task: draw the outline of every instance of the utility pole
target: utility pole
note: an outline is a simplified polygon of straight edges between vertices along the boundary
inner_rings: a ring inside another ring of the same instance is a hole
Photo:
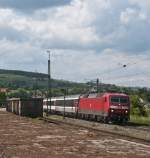
[[[98,77],[96,81],[97,93],[99,93],[99,81]]]
[[[66,102],[66,96],[68,93],[68,89],[63,89],[64,97],[64,106],[63,119],[65,119],[65,114]]]
[[[47,50],[48,56],[49,54],[48,63],[48,97],[50,100],[50,101],[47,102],[47,112],[49,112],[48,107],[49,104],[50,106],[50,112],[51,114],[51,96],[52,98],[51,89],[51,59],[50,61],[51,54],[50,50]]]
[[[34,89],[34,96],[36,99],[37,95],[37,89],[38,87],[37,82],[37,78],[35,78]]]
[[[33,85],[34,95],[35,99],[37,97],[37,93],[38,85],[37,76],[35,76],[34,80],[35,80]],[[37,73],[37,70],[35,70],[35,73]]]
[[[64,88],[64,108],[63,119],[65,118],[65,112],[66,100],[66,90]]]

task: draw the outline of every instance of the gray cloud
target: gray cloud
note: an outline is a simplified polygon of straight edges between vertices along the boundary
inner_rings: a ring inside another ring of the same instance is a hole
[[[101,5],[99,5],[99,1],[92,1],[88,0],[86,1],[76,0],[66,7],[51,9],[40,10],[36,12],[31,17],[22,16],[18,16],[17,12],[13,12],[12,19],[10,12],[8,18],[5,16],[5,12],[3,12],[5,19],[9,25],[19,30],[18,38],[26,33],[30,42],[34,42],[35,45],[41,45],[42,48],[46,48],[48,47],[56,49],[65,49],[88,50],[90,49],[99,52],[103,50],[108,48],[115,49],[126,52],[130,53],[148,51],[150,48],[150,36],[148,31],[150,26],[150,23],[148,19],[150,17],[147,13],[140,9],[140,7],[134,4],[130,4],[129,1],[117,1],[119,0],[109,1],[101,0]],[[15,37],[12,31],[7,31],[6,37],[10,33],[11,38]],[[34,1],[26,1],[23,3],[30,3]],[[51,5],[55,2],[51,1]],[[36,7],[36,3],[32,6]],[[55,1],[57,5],[58,1]],[[39,6],[42,7],[42,5]]]
[[[68,4],[71,0],[0,0],[0,7],[3,8],[12,8],[21,10],[25,11],[26,10],[36,10],[38,9],[51,7],[56,6]]]
[[[6,27],[0,27],[0,40],[6,39],[7,40],[11,41],[24,42],[28,40],[29,39],[29,35],[28,37],[25,32],[19,31],[11,27],[4,26]]]
[[[105,8],[94,11],[96,15],[99,15],[94,20],[92,24],[95,28],[97,36],[103,41],[102,46],[104,49],[109,48],[116,49],[120,51],[123,51],[127,53],[135,53],[135,52],[139,53],[150,50],[150,34],[149,32],[150,22],[148,19],[150,15],[147,10],[143,10],[141,6],[140,6],[135,3],[130,3],[132,0],[126,1],[121,1],[115,0],[113,1],[109,1],[109,5]],[[145,1],[140,1],[140,4],[144,4],[147,2]],[[95,48],[99,49],[101,44],[100,45],[95,47]],[[137,0],[133,0],[134,1],[139,1]]]

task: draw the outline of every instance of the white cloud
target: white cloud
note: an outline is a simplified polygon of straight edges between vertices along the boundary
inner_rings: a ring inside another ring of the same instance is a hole
[[[147,20],[147,18],[145,14],[136,9],[131,8],[127,8],[124,12],[121,13],[120,19],[123,24],[135,23],[134,22],[136,21],[141,22],[139,21],[143,22],[140,20]]]
[[[86,78],[104,77],[107,82],[107,77],[106,73],[109,71],[108,79],[110,79],[118,75],[125,75],[127,76],[138,71],[143,72],[148,71],[149,61],[144,59],[149,57],[150,44],[150,35],[149,31],[150,23],[149,19],[150,17],[149,11],[150,7],[149,2],[145,1],[131,0],[127,1],[113,0],[73,0],[72,2],[67,4],[67,5],[50,8],[43,8],[37,9],[29,15],[19,12],[14,9],[0,9],[0,31],[4,33],[0,33],[0,48],[3,54],[1,58],[0,57],[1,68],[11,68],[16,69],[16,68],[34,71],[38,67],[40,72],[46,72],[46,54],[42,53],[48,48],[49,48],[56,53],[66,55],[53,61],[53,76],[57,78],[62,78],[72,80],[80,81]],[[127,67],[128,71],[125,71],[120,63],[126,64],[127,63],[137,63]],[[122,82],[126,82],[128,78],[122,77]],[[120,83],[116,80],[110,80],[109,82]],[[102,74],[105,70],[106,72],[104,76]]]

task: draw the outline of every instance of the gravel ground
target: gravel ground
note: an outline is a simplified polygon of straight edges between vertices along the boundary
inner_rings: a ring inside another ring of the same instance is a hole
[[[103,133],[99,133],[82,128],[77,127],[77,128],[67,125],[62,125],[46,123],[37,119],[33,119],[21,117],[2,111],[0,111],[0,158],[104,158],[119,158],[117,157],[124,158],[150,158],[150,145],[132,141],[130,140],[125,140],[120,137]]]

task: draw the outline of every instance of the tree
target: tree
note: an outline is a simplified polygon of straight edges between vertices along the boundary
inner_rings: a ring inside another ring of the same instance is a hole
[[[4,106],[6,104],[6,100],[7,98],[6,93],[2,92],[0,92],[0,106]]]
[[[146,110],[143,103],[142,104],[141,98],[140,98],[136,95],[132,95],[130,99],[131,99],[131,114],[136,115],[142,116],[146,116]]]
[[[32,94],[26,90],[22,88],[21,88],[16,91],[9,94],[9,97],[12,98],[23,98],[21,99],[31,98],[32,96]]]

